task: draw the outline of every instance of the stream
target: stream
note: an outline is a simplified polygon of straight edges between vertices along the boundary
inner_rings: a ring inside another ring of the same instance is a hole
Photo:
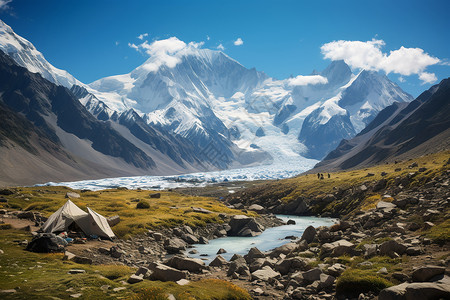
[[[288,236],[295,236],[300,238],[306,228],[310,225],[315,227],[324,226],[332,226],[336,221],[335,219],[314,217],[279,215],[275,215],[279,218],[286,222],[289,220],[293,220],[297,223],[294,225],[284,225],[267,229],[260,235],[253,237],[226,237],[210,240],[209,244],[195,244],[193,248],[188,249],[186,252],[187,256],[193,258],[199,258],[205,261],[208,265],[216,256],[217,251],[221,248],[225,249],[227,253],[220,254],[228,261],[234,254],[246,255],[251,247],[256,247],[263,252],[271,250],[292,241],[284,238]],[[193,249],[197,249],[198,253],[194,254],[187,253]]]

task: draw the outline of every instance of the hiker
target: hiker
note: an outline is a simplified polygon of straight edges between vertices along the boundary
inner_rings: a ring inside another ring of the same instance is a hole
[[[330,174],[328,172],[328,178],[330,178]]]
[[[317,173],[317,176],[319,180],[320,178],[320,173]]]
[[[322,174],[320,174],[320,179],[323,180],[324,179],[324,175]]]

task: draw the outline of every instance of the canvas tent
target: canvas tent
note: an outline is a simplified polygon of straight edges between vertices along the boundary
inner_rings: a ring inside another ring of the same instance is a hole
[[[43,226],[43,231],[49,233],[56,232],[67,231],[74,222],[87,236],[94,235],[109,238],[114,238],[115,236],[110,227],[105,217],[102,216],[89,208],[87,213],[82,210],[69,199],[63,206],[50,216]]]

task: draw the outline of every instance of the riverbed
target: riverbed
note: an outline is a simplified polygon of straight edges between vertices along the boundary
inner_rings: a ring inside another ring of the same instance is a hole
[[[324,226],[332,226],[336,221],[336,219],[326,218],[298,216],[278,215],[276,216],[286,222],[289,220],[293,220],[297,223],[294,225],[284,225],[267,229],[260,235],[253,237],[225,237],[212,240],[207,244],[195,244],[193,249],[197,249],[198,253],[194,254],[188,254],[192,249],[188,249],[186,252],[187,256],[194,258],[202,258],[207,264],[215,258],[218,250],[222,248],[228,252],[220,255],[228,260],[235,254],[245,255],[252,247],[256,247],[262,251],[268,251],[283,245],[292,241],[289,237],[288,240],[284,237],[293,236],[300,238],[306,228],[310,225],[315,227]]]

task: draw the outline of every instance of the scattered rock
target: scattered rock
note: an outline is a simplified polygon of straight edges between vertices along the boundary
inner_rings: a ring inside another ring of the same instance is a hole
[[[81,197],[80,194],[73,192],[67,192],[65,196],[65,198],[79,198]]]
[[[76,255],[68,251],[65,251],[64,255],[63,260],[73,260],[76,256]]]
[[[384,289],[380,293],[378,297],[379,300],[398,300],[421,299],[450,299],[450,285],[446,284],[431,283],[425,282],[427,283],[404,283]]]
[[[310,242],[311,244],[314,239],[316,235],[316,229],[312,226],[308,226],[305,230],[302,235],[301,240],[305,240],[309,245]]]
[[[82,269],[71,269],[67,272],[70,274],[77,274],[86,273],[86,271]]]
[[[287,225],[295,225],[296,224],[295,220],[288,219],[290,220],[287,221]]]
[[[173,256],[165,262],[163,263],[166,265],[179,270],[186,270],[190,272],[198,273],[202,271],[205,267],[204,263],[201,259],[189,258],[178,256]]]
[[[161,198],[161,193],[153,193],[149,195],[151,199],[152,198]]]
[[[227,253],[227,251],[225,249],[221,248],[217,251],[216,255],[217,254],[220,254]]]
[[[419,268],[412,273],[412,280],[416,282],[423,282],[428,281],[432,278],[438,275],[441,275],[445,273],[445,267],[435,266],[425,266],[420,268]]]
[[[320,280],[320,275],[322,274],[322,270],[318,268],[315,268],[308,271],[302,273],[303,278],[308,281],[311,282],[313,282],[317,280]]]
[[[251,205],[248,209],[248,210],[254,211],[258,213],[262,213],[266,210],[265,209],[263,206],[256,204]]]
[[[80,264],[92,264],[93,262],[93,260],[91,258],[79,256],[74,256],[72,260],[77,263]]]
[[[186,285],[190,283],[190,281],[185,279],[181,279],[175,282],[177,283],[177,284],[182,286]]]
[[[210,262],[209,266],[214,267],[221,267],[225,266],[229,264],[227,260],[220,255],[217,255],[217,256],[214,260]]]
[[[281,274],[275,271],[269,266],[265,266],[259,270],[256,271],[251,274],[251,280],[257,280],[268,281],[269,279],[278,278],[282,275]]]
[[[178,238],[173,238],[165,240],[164,245],[164,247],[169,254],[175,254],[185,250],[186,244],[184,241]]]
[[[132,275],[131,275],[127,281],[128,283],[133,284],[138,283],[142,281],[143,281],[144,274],[143,276],[143,274],[139,275],[134,274]]]
[[[186,273],[182,271],[176,269],[159,263],[155,263],[150,266],[150,271],[151,269],[152,273],[150,277],[152,280],[169,281],[177,281],[181,279],[185,279],[186,277]]]

